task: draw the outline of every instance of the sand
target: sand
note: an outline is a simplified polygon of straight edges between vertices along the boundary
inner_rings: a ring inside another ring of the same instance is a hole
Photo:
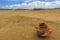
[[[0,10],[0,40],[60,40],[60,9],[56,9],[58,10]],[[36,31],[35,27],[40,23],[43,22],[47,23],[50,27],[52,31],[52,33],[50,37],[48,38],[43,39],[38,37],[37,38]]]

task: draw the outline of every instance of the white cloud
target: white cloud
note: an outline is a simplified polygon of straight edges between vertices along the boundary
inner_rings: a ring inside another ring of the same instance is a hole
[[[28,4],[26,3],[19,4],[11,5],[8,6],[7,4],[5,7],[2,8],[13,9],[31,9],[38,8],[49,9],[56,8],[60,8],[60,1],[48,2],[35,1]]]

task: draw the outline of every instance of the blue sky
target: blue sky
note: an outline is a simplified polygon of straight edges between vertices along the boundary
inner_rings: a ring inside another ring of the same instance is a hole
[[[0,7],[3,6],[7,5],[18,4],[24,3],[24,1],[22,0],[15,1],[13,0],[0,0]]]
[[[30,7],[30,8],[34,8],[34,7],[32,7],[33,5],[36,6],[36,8],[41,8],[41,5],[46,6],[46,7],[42,7],[42,8],[55,8],[55,4],[57,7],[60,7],[59,5],[60,5],[60,0],[0,0],[0,7],[2,7],[2,8],[11,8],[11,9],[17,7],[16,9],[20,7],[22,8],[22,5],[25,6],[23,7],[24,10],[24,7],[26,7],[29,8]],[[39,3],[40,5],[37,5]],[[27,5],[29,5],[28,7]],[[34,4],[32,5],[32,4]],[[50,7],[50,6],[52,6]],[[44,2],[44,3],[43,2]],[[44,4],[44,5],[43,4]],[[18,7],[19,6],[19,7]],[[31,7],[30,6],[31,6]]]
[[[0,0],[0,8],[2,6],[14,4],[20,4],[24,2],[22,0],[16,1],[8,0],[10,1],[6,0]]]
[[[0,8],[2,6],[14,4],[19,4],[24,3],[24,0],[16,0],[18,1],[10,0],[0,0]],[[53,0],[46,0],[49,2],[55,1]],[[45,0],[35,0],[38,1],[47,1]]]

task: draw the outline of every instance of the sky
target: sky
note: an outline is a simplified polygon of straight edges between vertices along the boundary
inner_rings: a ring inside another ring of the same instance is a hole
[[[40,8],[47,9],[60,8],[60,0],[0,0],[0,8],[7,9],[29,9]]]

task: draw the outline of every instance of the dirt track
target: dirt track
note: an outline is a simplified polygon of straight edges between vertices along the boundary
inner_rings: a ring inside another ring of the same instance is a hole
[[[36,11],[32,10],[0,10],[0,40],[60,40],[60,18],[59,20],[60,16],[60,10],[34,10]],[[51,36],[50,37],[46,39],[38,38],[36,35],[35,26],[37,26],[39,22],[40,24],[41,22],[45,22],[48,23],[51,28],[53,32]]]

